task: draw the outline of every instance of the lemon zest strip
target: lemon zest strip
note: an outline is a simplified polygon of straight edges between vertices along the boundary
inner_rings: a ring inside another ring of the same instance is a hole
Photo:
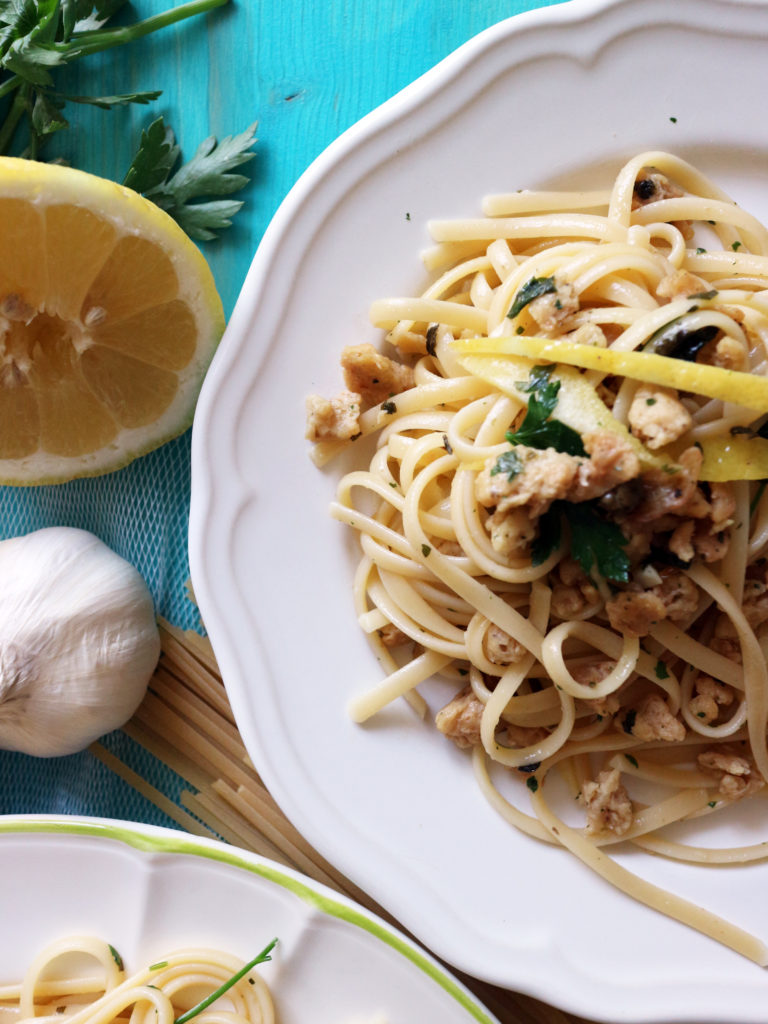
[[[563,363],[585,369],[601,371],[608,375],[618,375],[661,386],[671,387],[746,407],[762,413],[768,411],[768,378],[709,365],[689,362],[653,353],[616,351],[612,349],[536,337],[505,337],[456,339],[452,344],[460,358],[467,355],[480,355],[513,356],[554,363]]]

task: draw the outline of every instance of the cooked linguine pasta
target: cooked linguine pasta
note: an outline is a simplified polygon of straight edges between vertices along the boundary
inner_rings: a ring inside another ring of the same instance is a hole
[[[36,956],[19,985],[0,985],[0,1020],[27,1021],[65,1021],[69,1024],[109,1024],[114,1021],[129,1021],[133,1024],[182,1024],[193,1019],[202,1024],[273,1024],[275,1017],[271,996],[266,982],[253,967],[270,959],[273,942],[249,965],[229,954],[214,949],[194,949],[178,951],[132,974],[127,974],[117,951],[102,940],[85,936],[71,936],[50,944]],[[207,1005],[213,994],[217,997]]]
[[[418,685],[436,674],[445,680],[446,699],[436,715],[437,728],[471,755],[480,789],[501,815],[537,840],[563,845],[618,888],[766,965],[768,952],[762,942],[716,916],[627,872],[609,854],[619,841],[691,863],[741,864],[766,857],[766,844],[724,849],[684,845],[670,827],[764,795],[768,771],[768,560],[768,425],[768,230],[692,166],[667,153],[651,152],[630,159],[605,192],[516,192],[486,198],[483,218],[431,223],[435,246],[424,255],[434,281],[422,295],[374,302],[371,320],[386,331],[393,359],[361,344],[342,353],[346,390],[332,400],[308,399],[308,433],[318,465],[368,435],[377,439],[369,465],[344,475],[331,514],[358,532],[362,553],[353,584],[357,616],[387,676],[349,705],[354,720],[364,721],[400,695],[425,712]],[[581,811],[581,824],[564,822],[549,794],[554,773],[563,778]],[[530,799],[530,813],[508,798],[511,777]]]

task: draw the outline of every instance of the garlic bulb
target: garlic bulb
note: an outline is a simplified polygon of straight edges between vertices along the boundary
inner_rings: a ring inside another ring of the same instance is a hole
[[[0,542],[0,748],[40,756],[58,756],[84,749],[91,741],[123,724],[139,706],[159,657],[160,643],[151,594],[139,572],[95,536],[83,530],[55,526]]]

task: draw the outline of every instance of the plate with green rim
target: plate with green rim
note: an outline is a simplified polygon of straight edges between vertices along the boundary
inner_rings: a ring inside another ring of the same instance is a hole
[[[272,961],[261,969],[272,991],[280,1024],[338,1024],[381,1017],[390,1024],[418,1024],[435,1019],[444,1024],[499,1024],[460,982],[404,935],[357,904],[307,877],[259,856],[221,843],[158,827],[104,819],[39,816],[0,816],[0,877],[14,882],[0,888],[0,984],[18,980],[41,947],[67,934],[96,934],[116,948],[129,970],[160,960],[175,949],[204,944],[250,959],[274,937],[279,939]]]

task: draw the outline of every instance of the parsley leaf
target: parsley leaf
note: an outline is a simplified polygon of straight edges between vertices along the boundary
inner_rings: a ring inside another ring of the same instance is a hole
[[[568,503],[567,516],[571,531],[571,554],[579,563],[586,574],[590,576],[593,566],[608,581],[625,583],[629,581],[630,560],[624,549],[627,541],[619,527],[614,523],[607,521],[598,513],[596,500],[591,502]]]
[[[102,109],[109,110],[116,106],[122,106],[133,103],[145,105],[157,99],[162,93],[158,90],[102,96],[91,96],[60,94],[51,94],[55,98],[63,101],[96,106]]]
[[[139,192],[146,193],[161,185],[167,180],[172,168],[179,158],[180,150],[175,141],[175,137],[171,128],[166,126],[162,117],[158,117],[146,130],[142,130],[139,148],[123,180],[123,184]]]
[[[561,382],[550,378],[554,366],[533,366],[528,382],[520,382],[516,385],[518,390],[530,394],[526,415],[518,431],[507,431],[506,438],[512,445],[521,444],[538,449],[545,449],[549,447],[567,454],[584,456],[586,453],[579,433],[560,421],[549,418],[557,403]]]
[[[519,290],[507,315],[508,318],[513,319],[532,301],[545,294],[554,293],[557,289],[554,277],[532,277]]]
[[[38,92],[33,105],[31,119],[34,131],[41,137],[67,128],[69,123],[61,112],[64,103],[55,101],[42,92]]]
[[[562,538],[562,514],[559,502],[555,502],[548,510],[541,515],[538,521],[538,534],[531,546],[531,559],[533,567],[543,564],[555,550],[559,548]]]
[[[624,583],[629,581],[630,560],[623,549],[628,542],[618,526],[602,517],[597,501],[572,503],[564,500],[557,500],[550,507],[539,519],[539,532],[531,547],[531,557],[533,566],[542,564],[561,543],[563,516],[568,520],[571,533],[571,555],[581,566],[589,577],[594,567],[607,581]]]
[[[256,124],[251,125],[245,132],[218,141],[212,136],[202,142],[193,157],[174,171],[181,154],[172,130],[159,116],[142,135],[140,146],[122,183],[139,191],[171,215],[192,239],[207,240],[216,237],[215,232],[229,226],[232,218],[242,205],[242,201],[217,199],[199,202],[202,197],[228,195],[240,189],[249,182],[244,175],[231,173],[234,168],[252,159]]]

